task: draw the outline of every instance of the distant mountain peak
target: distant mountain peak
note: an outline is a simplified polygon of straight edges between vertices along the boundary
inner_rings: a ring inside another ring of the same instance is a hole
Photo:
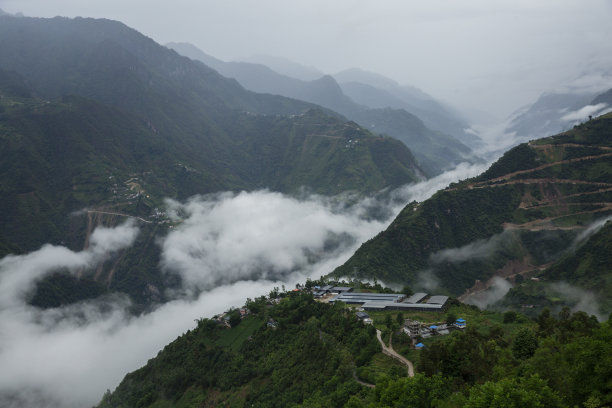
[[[249,57],[239,59],[239,61],[264,65],[279,73],[287,76],[305,81],[311,81],[324,76],[324,73],[314,67],[301,64],[293,61],[287,58],[262,54],[256,54]]]
[[[358,82],[379,88],[385,89],[390,88],[399,87],[400,85],[397,81],[380,74],[358,68],[349,68],[333,75],[339,83],[350,82]]]

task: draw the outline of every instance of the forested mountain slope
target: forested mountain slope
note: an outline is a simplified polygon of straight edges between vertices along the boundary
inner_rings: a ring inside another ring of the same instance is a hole
[[[573,241],[587,226],[612,214],[612,115],[607,114],[559,135],[520,145],[508,152],[479,177],[454,184],[422,203],[412,203],[405,207],[388,229],[364,244],[349,261],[334,271],[335,276],[353,276],[373,278],[416,286],[439,285],[451,294],[458,295],[474,285],[476,280],[485,281],[495,275],[506,277],[528,273],[547,266],[565,256]]]
[[[115,226],[130,216],[140,218],[141,232],[134,247],[119,253],[96,271],[89,271],[80,278],[56,276],[43,284],[45,290],[34,295],[33,302],[41,306],[55,306],[113,290],[128,293],[139,306],[162,298],[160,294],[171,282],[160,272],[157,237],[167,233],[168,225],[158,218],[165,198],[184,200],[192,195],[226,191],[268,189],[292,194],[306,190],[323,194],[335,194],[346,191],[369,193],[419,180],[425,175],[407,147],[395,139],[377,136],[332,112],[312,104],[278,96],[253,93],[198,62],[182,57],[121,23],[108,20],[55,18],[45,19],[5,16],[0,16],[0,191],[3,197],[0,203],[0,256],[32,251],[47,243],[79,250],[87,247],[88,236],[97,225]]]
[[[430,175],[434,175],[463,161],[475,160],[469,148],[453,136],[429,129],[410,109],[414,106],[400,100],[399,103],[377,104],[373,107],[362,103],[357,103],[346,95],[340,85],[330,76],[323,76],[315,80],[305,81],[282,75],[263,65],[243,62],[224,62],[206,54],[191,44],[179,43],[170,43],[168,46],[189,57],[203,62],[229,78],[234,78],[248,89],[257,92],[262,92],[294,98],[323,106],[341,114],[373,132],[388,135],[402,141],[414,154],[422,168]],[[425,98],[419,105],[424,115],[436,118],[431,122],[442,123],[441,117],[450,116],[442,107],[431,99]],[[454,129],[468,127],[455,124]]]
[[[241,320],[238,308],[227,313],[232,328],[225,327],[222,320],[198,319],[197,326],[170,343],[143,367],[127,375],[113,392],[108,391],[98,406],[102,408],[137,407],[178,407],[201,406],[264,407],[467,407],[488,408],[492,406],[531,407],[604,406],[612,401],[609,379],[612,374],[612,328],[609,321],[602,323],[582,312],[572,313],[566,308],[556,317],[545,311],[534,322],[515,312],[503,314],[479,311],[464,305],[453,305],[446,315],[430,312],[407,316],[433,323],[462,316],[468,319],[468,328],[421,340],[427,345],[421,350],[412,349],[410,338],[398,329],[406,316],[393,312],[378,312],[372,325],[365,325],[355,317],[354,311],[338,303],[332,305],[314,301],[310,293],[276,293],[282,300],[264,297],[246,301],[251,314]],[[376,341],[375,328],[383,331],[384,342],[410,358],[416,367],[416,375],[409,377],[406,368],[380,352],[382,346]]]
[[[170,144],[177,145],[198,155],[201,163],[218,168],[210,172],[215,179],[232,179],[233,183],[221,183],[213,188],[197,191],[203,193],[222,189],[267,187],[280,188],[266,180],[256,181],[259,170],[245,167],[245,156],[250,154],[249,139],[257,140],[265,128],[269,138],[285,142],[291,139],[290,130],[292,124],[296,122],[296,128],[304,128],[303,119],[298,116],[316,107],[310,104],[278,96],[258,94],[245,90],[237,82],[223,77],[210,68],[181,56],[120,23],[107,20],[54,18],[50,19],[18,18],[3,16],[0,26],[0,68],[20,74],[35,94],[42,98],[51,99],[67,95],[78,95],[119,109],[138,118]],[[304,185],[320,192],[338,192],[358,186],[360,191],[373,191],[389,186],[385,181],[368,190],[376,182],[342,183],[342,175],[337,175],[340,181],[333,186],[322,186],[317,178],[305,180]],[[420,172],[415,163],[403,162],[401,168],[386,166],[390,173],[382,175],[383,169],[373,169],[381,177],[402,178],[400,184],[415,180]],[[326,123],[333,123],[341,127],[344,120],[325,119],[322,113],[319,129],[306,128],[305,132],[326,135]],[[403,158],[409,157],[410,153],[392,140],[375,138],[382,145],[389,143],[389,149],[378,149],[384,151],[398,151]],[[252,158],[269,171],[285,171],[274,162],[266,162],[267,157]],[[368,133],[349,123],[349,137],[371,137]],[[341,131],[329,130],[330,140],[336,140]],[[296,184],[285,187],[281,191],[290,191],[301,186]],[[380,161],[395,163],[394,159],[385,158]],[[240,166],[244,166],[242,174],[235,171]],[[282,119],[264,116],[289,116]]]
[[[87,205],[104,205],[113,201],[112,184],[121,187],[132,177],[146,178],[149,207],[165,197],[185,198],[194,194],[225,190],[268,188],[291,193],[304,186],[321,193],[336,193],[347,190],[369,192],[418,180],[422,174],[409,150],[393,139],[376,137],[352,123],[333,117],[309,104],[281,97],[250,92],[205,66],[183,57],[117,22],[91,19],[37,19],[0,16],[0,63],[2,82],[3,175],[7,182],[3,186],[9,204],[14,193],[24,197],[31,194],[62,217]],[[44,242],[43,233],[29,245],[18,244],[24,251]],[[62,171],[62,177],[50,180],[45,177]],[[146,216],[150,209],[142,208],[135,212]],[[51,222],[40,217],[40,226]],[[44,194],[52,189],[53,199]],[[346,147],[349,140],[355,141],[350,148]],[[69,195],[79,197],[67,201]],[[3,213],[10,220],[12,213]]]
[[[403,86],[391,79],[378,74],[355,68],[351,68],[332,75],[340,85],[344,93],[358,103],[375,109],[385,108],[402,109],[415,115],[430,129],[450,136],[464,144],[473,148],[478,147],[482,142],[477,136],[466,131],[470,126],[460,115],[431,96],[417,88],[409,86]]]

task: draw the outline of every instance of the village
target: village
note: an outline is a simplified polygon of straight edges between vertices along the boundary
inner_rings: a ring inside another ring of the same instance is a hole
[[[460,317],[449,320],[433,322],[429,319],[425,322],[409,318],[403,319],[403,312],[432,312],[432,317],[437,317],[449,307],[449,296],[431,295],[420,292],[409,295],[398,293],[378,293],[367,291],[357,292],[355,288],[350,286],[339,286],[335,284],[317,285],[308,288],[299,284],[288,293],[309,292],[319,302],[332,304],[340,301],[355,313],[355,318],[366,324],[374,325],[374,321],[368,312],[376,314],[378,319],[385,317],[390,318],[390,312],[400,312],[395,315],[400,316],[402,321],[399,330],[411,339],[412,347],[417,350],[424,347],[423,341],[431,337],[447,335],[454,330],[464,330],[467,326],[467,321]],[[223,313],[213,316],[214,321],[229,328],[252,313],[247,307],[238,309],[231,309]],[[266,302],[270,305],[279,303],[282,299],[282,293],[278,293],[279,296],[272,296],[266,297]],[[267,319],[266,326],[271,329],[277,329],[279,323],[272,319]]]

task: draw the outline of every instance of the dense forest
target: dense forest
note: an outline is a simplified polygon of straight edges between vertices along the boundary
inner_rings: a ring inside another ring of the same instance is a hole
[[[332,305],[315,301],[310,293],[293,291],[285,293],[275,290],[267,297],[247,300],[244,309],[249,309],[249,316],[240,318],[240,309],[228,310],[225,319],[198,319],[196,327],[179,337],[142,368],[127,375],[114,392],[107,393],[98,407],[185,407],[189,406],[266,407],[542,407],[602,407],[612,403],[612,325],[581,312],[571,313],[567,307],[554,317],[547,308],[535,320],[513,311],[504,313],[486,312],[455,302],[445,313],[421,312],[417,317],[434,322],[467,317],[467,329],[453,331],[450,335],[421,339],[426,346],[421,350],[415,350],[406,334],[399,330],[405,318],[414,318],[411,313],[379,312],[374,315],[374,325],[365,325],[355,317],[355,312],[341,303]],[[392,336],[392,347],[415,362],[416,376],[408,377],[406,368],[381,353],[381,347],[376,340],[375,329],[380,329],[385,340]]]

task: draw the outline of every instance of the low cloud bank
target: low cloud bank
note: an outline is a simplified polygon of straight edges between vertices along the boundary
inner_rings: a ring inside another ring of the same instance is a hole
[[[612,216],[608,216],[597,220],[588,225],[587,227],[577,235],[572,244],[571,249],[574,250],[580,245],[585,242],[598,232],[605,226],[607,222],[612,221]]]
[[[560,297],[571,304],[576,304],[571,308],[571,312],[582,311],[590,315],[594,315],[599,321],[603,321],[607,320],[607,316],[602,315],[600,307],[596,295],[583,289],[569,284],[565,282],[550,283],[551,289],[559,294]]]
[[[285,285],[290,288],[309,277],[317,278],[345,262],[360,244],[385,228],[406,203],[415,200],[422,201],[450,183],[480,173],[485,167],[463,164],[452,171],[429,180],[371,198],[306,196],[299,199],[267,191],[234,194],[226,193],[193,198],[183,203],[168,201],[168,212],[180,224],[160,242],[164,269],[183,276],[184,291],[176,294],[176,299],[145,315],[136,317],[128,314],[129,300],[121,296],[42,311],[26,304],[25,298],[37,280],[57,270],[79,271],[101,262],[113,252],[132,244],[139,230],[133,224],[125,224],[116,228],[98,228],[92,235],[89,248],[78,253],[65,248],[47,245],[28,255],[6,257],[0,261],[0,399],[0,406],[78,407],[91,406],[98,402],[106,389],[114,389],[125,374],[142,366],[164,346],[182,333],[194,327],[196,318],[207,317],[244,303],[246,299],[266,294],[275,287]]]
[[[35,283],[46,275],[61,269],[73,272],[90,267],[102,261],[109,255],[118,250],[132,245],[138,233],[138,229],[130,222],[129,222],[115,228],[97,228],[90,238],[90,245],[86,250],[79,252],[74,252],[64,247],[45,245],[40,249],[27,255],[15,256],[10,255],[0,260],[0,306],[4,310],[19,302],[32,288]]]
[[[473,260],[484,259],[492,256],[495,252],[508,238],[509,232],[504,231],[504,232],[494,235],[489,238],[475,241],[461,247],[441,250],[431,255],[430,262],[434,264],[438,264],[446,262],[457,263]]]
[[[470,296],[466,301],[466,303],[475,305],[481,309],[484,309],[502,299],[509,291],[512,287],[512,284],[506,280],[500,277],[494,277],[491,286],[485,291]]]
[[[598,116],[606,113],[612,111],[612,109],[608,107],[608,105],[604,103],[600,103],[595,105],[588,105],[583,107],[579,109],[568,113],[562,116],[561,119],[562,121],[571,122],[575,123],[587,120],[591,116]]]
[[[200,290],[245,279],[281,279],[293,272],[300,271],[305,275],[331,271],[320,271],[319,263],[339,256],[382,229],[386,223],[364,218],[362,201],[339,213],[332,202],[316,196],[301,200],[268,191],[258,191],[195,197],[183,204],[175,201],[168,201],[169,214],[177,221],[182,220],[181,225],[168,235],[162,246],[162,264],[164,269],[181,274],[187,289]]]

